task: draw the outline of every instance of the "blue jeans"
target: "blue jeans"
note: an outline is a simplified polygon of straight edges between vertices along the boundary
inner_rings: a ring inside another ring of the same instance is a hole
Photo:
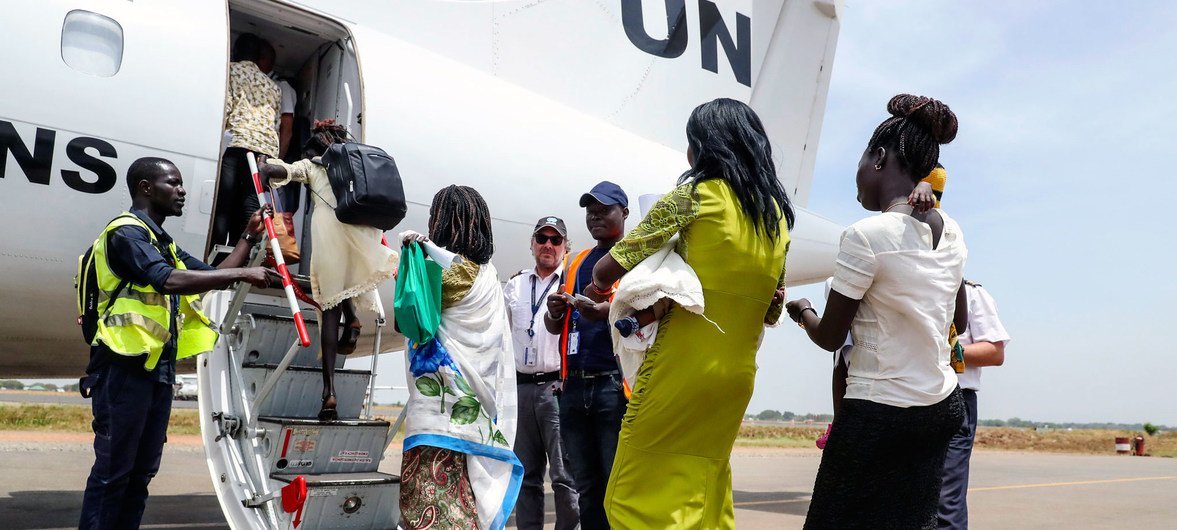
[[[605,514],[603,502],[618,443],[618,438],[627,403],[621,385],[620,374],[583,379],[571,377],[565,381],[559,401],[560,431],[571,472],[579,497],[578,502],[582,530],[609,529],[609,524]]]
[[[172,385],[159,382],[156,374],[143,369],[141,357],[134,363],[115,361],[91,375],[95,462],[86,484],[79,529],[138,529],[148,495],[148,484],[159,469],[171,409],[173,393]]]
[[[938,514],[938,529],[968,530],[967,492],[969,477],[969,466],[974,443],[977,421],[977,396],[975,390],[961,390],[966,408],[966,416],[959,429],[950,441],[946,455]]]

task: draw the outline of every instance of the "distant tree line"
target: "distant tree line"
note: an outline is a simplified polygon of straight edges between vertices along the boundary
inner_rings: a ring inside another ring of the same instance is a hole
[[[816,423],[832,421],[832,414],[815,414],[811,413],[803,414],[798,414],[788,411],[764,410],[758,414],[752,415],[746,415],[744,419],[762,421],[780,421],[787,422],[792,421],[799,422],[812,421]]]
[[[1172,427],[1150,423],[1138,424],[1112,423],[1067,423],[1041,422],[1014,417],[1006,420],[998,419],[980,420],[977,425],[991,427],[1006,427],[1039,429],[1093,429],[1145,431],[1151,436],[1161,431],[1177,430]],[[766,421],[799,422],[811,421],[815,423],[830,422],[834,417],[830,414],[798,414],[788,411],[780,411],[768,409],[756,414],[745,414],[745,420]]]
[[[27,389],[36,390],[56,391],[60,388],[70,392],[79,390],[77,383],[67,385],[60,387],[53,383],[35,383],[30,385],[26,385],[22,382],[17,380],[0,380],[0,389],[9,390],[23,390]]]
[[[1147,422],[1143,424],[1137,423],[1130,424],[1126,423],[1100,422],[1079,423],[1075,422],[1042,422],[1022,419],[1015,417],[1007,420],[995,419],[977,421],[978,425],[992,427],[1037,428],[1050,429],[1090,429],[1113,430],[1131,430],[1138,431],[1143,430],[1152,435],[1162,430],[1173,430],[1172,427],[1152,424]]]

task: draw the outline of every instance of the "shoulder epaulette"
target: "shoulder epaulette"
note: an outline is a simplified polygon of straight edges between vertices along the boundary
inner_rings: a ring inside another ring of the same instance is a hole
[[[517,277],[527,272],[527,269],[524,269],[517,272],[510,277],[509,280],[512,280]]]
[[[964,282],[966,284],[973,287],[979,287],[983,286],[981,284],[971,280],[965,279]]]

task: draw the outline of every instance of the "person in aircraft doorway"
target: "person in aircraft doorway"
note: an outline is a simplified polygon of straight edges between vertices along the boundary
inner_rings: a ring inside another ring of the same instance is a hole
[[[332,144],[347,142],[347,129],[328,120],[317,124],[304,149],[304,158],[290,165],[274,158],[260,168],[262,175],[275,189],[294,182],[308,185],[315,204],[311,221],[311,237],[315,250],[311,255],[310,272],[313,299],[320,305],[322,312],[320,322],[324,388],[322,406],[318,415],[320,420],[334,420],[338,418],[334,381],[336,354],[348,355],[355,350],[361,327],[354,304],[371,311],[377,311],[377,286],[394,276],[398,263],[398,254],[381,243],[382,232],[378,228],[340,222],[334,213],[336,205],[326,168],[316,161]],[[339,330],[342,316],[347,321],[341,338]]]
[[[234,245],[248,218],[248,213],[259,207],[246,157],[246,153],[253,152],[261,165],[263,158],[279,156],[279,135],[274,126],[279,117],[282,93],[278,85],[260,69],[264,48],[272,49],[268,43],[255,35],[247,33],[241,35],[235,42],[229,71],[224,122],[224,130],[231,137],[222,158],[217,192],[216,209],[212,234],[213,243]]]
[[[262,267],[241,268],[263,228],[262,209],[254,212],[233,252],[215,269],[179,249],[162,227],[165,218],[181,215],[186,193],[179,169],[169,160],[151,157],[137,160],[129,167],[126,180],[132,196],[131,209],[108,224],[92,248],[94,270],[100,295],[96,313],[100,316],[91,349],[90,361],[80,387],[83,396],[92,398],[95,461],[85,487],[79,529],[136,529],[140,524],[148,494],[148,484],[159,469],[172,404],[176,361],[211,351],[219,335],[200,309],[198,295],[211,290],[224,289],[241,280],[262,288],[278,278]]]

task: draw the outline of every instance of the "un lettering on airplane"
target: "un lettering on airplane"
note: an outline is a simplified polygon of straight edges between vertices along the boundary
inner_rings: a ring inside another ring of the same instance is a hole
[[[719,74],[718,57],[721,46],[736,81],[751,88],[751,56],[752,28],[751,18],[737,10],[734,14],[734,31],[725,22],[717,4],[709,0],[697,0],[697,37],[700,41],[700,62],[703,69]],[[664,0],[666,23],[666,38],[653,37],[645,25],[646,2],[642,0],[622,0],[622,23],[628,38],[638,49],[655,56],[671,59],[683,56],[689,42],[689,29],[686,0]]]

